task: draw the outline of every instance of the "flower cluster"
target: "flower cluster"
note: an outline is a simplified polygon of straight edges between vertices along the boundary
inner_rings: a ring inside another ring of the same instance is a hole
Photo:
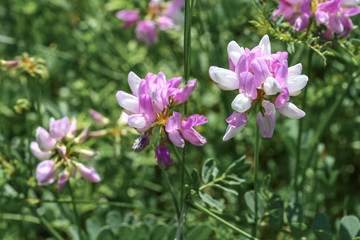
[[[196,85],[196,80],[190,80],[186,85],[179,89],[182,80],[181,76],[167,80],[164,74],[161,71],[157,76],[149,72],[144,79],[139,78],[135,73],[130,72],[128,76],[128,82],[133,94],[131,94],[121,91],[117,92],[116,97],[119,104],[128,115],[128,125],[136,129],[141,134],[140,138],[135,141],[133,148],[136,152],[142,151],[149,143],[149,137],[153,136],[153,131],[155,127],[160,127],[160,141],[157,146],[155,152],[155,158],[161,167],[165,167],[165,164],[170,164],[173,162],[170,156],[169,151],[165,144],[170,140],[175,145],[183,148],[186,140],[195,145],[200,146],[206,144],[206,139],[197,132],[193,127],[207,122],[206,117],[196,114],[189,117],[182,117],[180,113],[176,112],[171,113],[171,108],[186,101],[193,91]]]
[[[257,101],[260,106],[260,110],[257,114],[257,120],[262,136],[268,138],[272,137],[276,121],[276,108],[282,114],[290,118],[296,119],[304,117],[305,113],[296,107],[293,103],[289,102],[290,96],[298,96],[307,83],[309,77],[301,75],[302,65],[298,64],[289,68],[287,60],[288,52],[278,52],[271,55],[271,48],[269,38],[266,34],[257,46],[251,50],[240,47],[236,42],[232,41],[228,44],[228,57],[230,65],[230,70],[216,67],[209,68],[209,74],[212,80],[216,82],[221,89],[226,90],[233,90],[238,89],[239,93],[232,102],[233,114],[226,119],[228,126],[225,134],[222,140],[227,141],[236,135],[244,128],[247,123],[247,116]]]
[[[76,136],[77,126],[76,118],[73,118],[71,124],[67,116],[59,120],[50,119],[50,133],[42,127],[38,127],[36,130],[36,142],[31,142],[30,147],[35,157],[43,161],[37,166],[36,174],[39,185],[47,185],[53,183],[57,177],[57,173],[61,172],[57,183],[58,185],[58,191],[60,192],[70,177],[75,177],[78,170],[86,180],[93,182],[99,182],[100,178],[97,172],[91,167],[86,166],[78,161],[78,159],[90,159],[97,155],[97,152],[79,147],[80,144],[85,142],[88,138],[89,132],[89,128],[87,128],[81,132],[78,136]]]
[[[310,17],[314,14],[317,26],[325,26],[326,30],[323,36],[331,40],[335,35],[338,37],[342,37],[347,36],[354,27],[350,17],[360,13],[359,0],[333,0],[327,1],[319,0],[315,1],[307,0],[279,0],[279,7],[273,14],[273,18],[282,15],[294,27],[296,31],[302,31],[308,27]]]
[[[140,20],[140,12],[137,10],[123,10],[116,13],[116,16],[124,21],[123,26],[125,28],[130,27],[136,25],[136,33],[138,41],[145,41],[148,45],[152,45],[157,39],[157,29],[163,30],[170,29],[179,29],[179,27],[183,22],[184,16],[180,9],[184,6],[185,0],[175,0],[171,2],[163,2],[163,0],[151,0],[148,5],[147,13],[143,20]]]

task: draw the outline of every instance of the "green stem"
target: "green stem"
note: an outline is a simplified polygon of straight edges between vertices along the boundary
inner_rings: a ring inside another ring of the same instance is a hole
[[[226,176],[227,175],[223,174],[221,176],[204,185],[202,185],[199,189],[199,191],[203,191],[205,188],[213,186],[215,183],[220,182],[226,178]]]
[[[295,172],[295,178],[294,182],[295,194],[295,202],[298,202],[298,194],[299,190],[298,181],[299,172],[301,155],[301,143],[302,139],[303,127],[304,118],[301,118],[298,123],[299,124],[298,129],[298,133],[296,149],[296,153]],[[309,48],[308,63],[307,76],[311,76],[311,70],[313,51]],[[310,86],[306,86],[303,94],[302,105],[302,110],[305,111],[307,106],[306,105],[307,94],[309,87]]]
[[[186,201],[185,201],[182,207],[182,211],[178,221],[178,225],[176,233],[175,240],[180,240],[182,236],[184,240],[182,228],[186,218],[187,211],[189,206]]]
[[[254,187],[255,211],[255,219],[253,231],[253,235],[256,236],[257,231],[258,219],[258,178],[259,158],[259,151],[260,133],[259,128],[256,124],[255,127],[255,132],[254,151]]]
[[[211,217],[228,227],[246,237],[249,239],[258,240],[257,238],[252,236],[248,233],[242,230],[228,222],[210,211],[199,204],[195,202],[191,202],[190,204],[197,209]]]
[[[176,213],[179,220],[180,217],[180,212],[178,203],[176,197],[174,193],[173,188],[167,173],[164,169],[161,168],[163,174],[166,180],[169,190],[170,193],[172,197],[175,207]]]
[[[42,224],[52,235],[53,236],[57,239],[60,240],[64,240],[64,239],[52,226],[48,221],[37,212],[37,209],[34,208],[30,206],[30,208],[33,212],[39,219]]]
[[[77,223],[79,239],[82,240],[81,225],[80,220],[77,209],[74,196],[73,193],[70,182],[68,182],[68,186],[71,198],[71,202],[72,204],[75,217],[76,223]]]

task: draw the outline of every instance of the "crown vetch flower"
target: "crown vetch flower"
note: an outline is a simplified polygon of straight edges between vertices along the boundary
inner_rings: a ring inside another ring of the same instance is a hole
[[[194,90],[196,83],[196,79],[188,81],[186,85],[180,88],[182,77],[177,77],[167,80],[165,75],[161,72],[157,75],[148,73],[144,79],[139,78],[135,73],[130,72],[128,76],[128,81],[132,94],[127,93],[123,91],[118,91],[116,97],[119,104],[128,115],[128,125],[134,128],[141,134],[140,138],[135,141],[133,148],[135,152],[141,152],[149,143],[149,138],[153,136],[155,128],[160,127],[160,141],[159,145],[163,146],[156,155],[156,159],[165,159],[164,154],[159,154],[165,152],[164,147],[169,140],[179,147],[184,147],[185,143],[184,139],[197,146],[201,146],[206,143],[206,139],[192,127],[207,123],[206,117],[196,114],[183,119],[180,113],[174,111],[171,117],[171,111],[173,107],[186,101]],[[163,162],[170,162],[169,161],[158,161],[159,165],[163,167]]]
[[[237,135],[245,126],[248,120],[247,116],[256,101],[260,106],[260,111],[257,115],[257,121],[263,137],[272,137],[276,121],[276,108],[282,114],[290,118],[298,119],[305,116],[305,113],[293,104],[289,102],[290,96],[294,96],[298,95],[307,83],[308,77],[301,74],[302,68],[301,63],[289,68],[287,60],[288,55],[287,52],[278,52],[271,55],[271,47],[268,35],[265,35],[257,46],[251,50],[242,48],[234,41],[230,42],[228,46],[228,55],[230,70],[216,67],[210,67],[209,74],[212,80],[217,83],[220,88],[224,90],[233,90],[238,89],[239,93],[231,103],[234,113],[226,119],[228,126],[225,134],[222,140],[226,141]]]
[[[166,165],[169,165],[173,163],[173,159],[170,157],[170,153],[168,147],[164,145],[160,144],[156,146],[155,153],[155,159],[161,168],[166,168]]]
[[[309,20],[312,15],[311,8],[311,0],[279,0],[279,4],[278,8],[273,14],[274,18],[280,15],[283,15],[284,19],[288,20],[291,25],[293,26],[296,31],[301,31],[307,28],[309,24]]]
[[[89,133],[89,127],[80,133],[78,137],[76,137],[77,126],[75,117],[73,118],[71,124],[67,116],[59,120],[50,119],[50,133],[42,127],[38,127],[36,130],[36,142],[31,142],[30,147],[35,157],[43,161],[38,164],[36,171],[37,180],[39,185],[47,185],[53,183],[55,180],[59,171],[63,171],[62,172],[58,180],[58,191],[60,192],[68,180],[70,176],[74,177],[78,169],[85,179],[95,182],[100,181],[100,178],[94,169],[78,163],[78,158],[89,159],[95,156],[98,152],[93,151],[81,148],[78,144],[85,142]],[[88,174],[85,172],[91,172]]]
[[[326,30],[324,34],[325,37],[330,39],[334,37],[334,34],[337,34],[338,37],[342,37],[347,36],[354,27],[350,17],[356,15],[360,13],[359,1],[349,0],[332,0],[328,1],[322,2],[317,5],[317,10],[315,13],[316,23],[319,27],[321,25],[326,26]]]
[[[148,5],[146,12],[147,13],[143,20],[140,20],[140,12],[137,10],[123,10],[116,13],[116,17],[120,19],[124,20],[123,27],[125,28],[136,25],[136,32],[137,40],[146,42],[147,45],[151,45],[157,41],[158,30],[174,29],[178,30],[184,21],[184,15],[181,9],[185,5],[185,0],[176,0],[168,2],[164,2],[163,0],[151,0]]]

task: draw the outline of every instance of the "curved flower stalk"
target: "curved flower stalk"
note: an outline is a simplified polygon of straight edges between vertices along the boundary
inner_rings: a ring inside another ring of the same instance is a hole
[[[116,16],[120,19],[124,20],[123,26],[121,27],[125,28],[133,26],[136,26],[136,32],[137,40],[146,42],[147,45],[151,45],[157,41],[158,35],[158,30],[173,29],[178,30],[183,23],[184,15],[181,9],[185,5],[185,0],[176,0],[169,2],[165,2],[162,0],[151,0],[148,5],[147,12],[143,19],[144,20],[140,20],[140,10],[123,10],[116,13]]]
[[[50,119],[50,132],[39,126],[36,130],[36,142],[31,142],[30,147],[35,157],[43,161],[39,163],[36,170],[36,174],[39,185],[47,185],[53,183],[56,179],[59,173],[60,176],[57,183],[58,185],[58,191],[60,192],[70,177],[75,177],[78,170],[86,180],[93,182],[99,182],[100,178],[96,170],[91,167],[86,166],[79,162],[78,159],[91,159],[99,153],[97,152],[79,147],[79,145],[83,143],[88,139],[89,133],[89,128],[85,129],[76,137],[77,127],[76,119],[73,117],[71,124],[67,116],[59,120]]]
[[[206,139],[192,127],[208,122],[205,116],[196,114],[189,117],[182,117],[180,113],[176,112],[171,113],[173,107],[186,101],[193,91],[196,85],[196,80],[191,80],[183,87],[179,88],[182,78],[178,77],[167,80],[164,74],[161,71],[157,76],[149,72],[144,79],[139,78],[135,73],[130,72],[128,76],[128,81],[132,94],[127,93],[123,91],[118,91],[116,97],[119,104],[128,115],[128,125],[136,130],[141,134],[140,138],[136,140],[133,146],[134,151],[139,152],[146,148],[149,144],[149,140],[154,134],[154,129],[159,127],[160,139],[155,151],[155,158],[161,167],[165,168],[166,164],[171,164],[173,161],[170,156],[166,143],[170,140],[176,146],[183,148],[186,140],[195,145],[200,146],[206,144]]]
[[[326,30],[323,36],[329,39],[336,37],[342,37],[347,36],[354,27],[350,17],[360,13],[360,6],[359,8],[360,1],[356,0],[329,0],[331,1],[317,0],[313,1],[309,0],[279,0],[279,5],[277,10],[273,14],[274,18],[281,15],[293,26],[296,31],[304,31],[308,26],[310,17],[314,15],[317,26],[325,26]]]
[[[226,119],[228,126],[225,134],[222,140],[226,141],[237,135],[243,129],[247,123],[249,114],[256,102],[260,105],[260,110],[257,114],[257,120],[262,136],[266,138],[272,137],[276,122],[276,108],[282,114],[290,118],[297,119],[304,117],[305,113],[289,101],[291,96],[298,96],[307,83],[308,77],[301,74],[302,66],[300,63],[289,68],[287,60],[288,52],[278,52],[271,55],[271,48],[269,38],[266,34],[257,46],[251,50],[240,47],[236,42],[232,41],[228,44],[228,55],[230,66],[230,70],[217,67],[210,67],[209,74],[212,80],[217,83],[220,88],[224,90],[238,90],[239,94],[236,96],[231,105],[234,111],[233,114]]]

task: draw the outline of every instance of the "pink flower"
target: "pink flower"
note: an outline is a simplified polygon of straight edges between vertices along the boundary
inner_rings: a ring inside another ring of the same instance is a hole
[[[278,8],[273,14],[273,18],[275,18],[280,15],[283,15],[284,19],[288,20],[291,25],[293,26],[296,31],[301,31],[307,28],[309,24],[309,20],[312,15],[311,8],[311,0],[279,0],[279,4]]]
[[[271,55],[271,47],[269,39],[266,34],[257,46],[251,50],[242,48],[233,41],[228,44],[228,57],[230,65],[230,70],[216,67],[210,67],[209,74],[213,81],[217,83],[220,88],[224,90],[233,90],[238,89],[239,93],[231,103],[234,113],[226,119],[228,126],[225,134],[222,140],[226,141],[238,134],[245,126],[247,122],[247,114],[250,112],[254,102],[261,104],[261,111],[257,116],[257,121],[263,137],[272,137],[276,121],[276,115],[275,108],[279,109],[279,112],[288,117],[297,119],[305,116],[305,113],[289,102],[289,97],[298,95],[305,86],[308,80],[307,76],[301,75],[302,65],[298,64],[289,68],[287,60],[288,55],[287,52],[279,52]]]
[[[16,67],[19,65],[20,61],[16,60],[10,61],[0,60],[1,65],[2,65],[8,68],[9,69]]]
[[[116,97],[119,104],[128,115],[127,120],[129,126],[135,128],[141,135],[133,145],[133,150],[138,153],[146,148],[149,144],[150,139],[154,134],[154,129],[159,128],[160,138],[155,157],[161,167],[168,165],[171,158],[165,145],[169,140],[179,147],[184,147],[185,139],[194,145],[201,146],[206,143],[206,139],[197,132],[193,127],[207,122],[206,117],[196,114],[189,117],[182,118],[180,113],[174,111],[171,117],[171,111],[174,106],[184,102],[189,98],[196,85],[196,80],[189,80],[187,84],[180,88],[182,77],[177,77],[167,80],[165,75],[161,72],[157,75],[150,73],[146,75],[145,79],[141,79],[131,71],[128,76],[128,81],[132,94],[121,91],[117,92]]]
[[[123,10],[116,13],[116,16],[121,19],[125,20],[123,26],[124,28],[136,25],[136,32],[137,40],[146,42],[147,45],[153,45],[157,40],[158,32],[157,34],[158,29],[163,30],[169,29],[173,29],[178,30],[184,21],[184,15],[181,10],[185,3],[185,0],[175,0],[171,2],[165,2],[162,0],[151,0],[146,11],[147,15],[140,21],[139,10]]]
[[[360,3],[358,1],[350,0],[343,1],[339,0],[331,0],[318,4],[317,9],[315,13],[316,23],[319,27],[321,25],[326,26],[326,31],[324,34],[325,37],[330,39],[334,37],[334,33],[335,34],[340,37],[347,36],[353,28],[353,24],[350,17],[356,15],[360,13],[360,7],[356,5]]]
[[[87,180],[91,182],[99,182],[101,181],[100,177],[94,168],[86,166],[80,163],[76,163],[76,166],[82,176]]]
[[[196,114],[182,120],[181,119],[181,113],[173,112],[173,116],[168,119],[165,129],[167,133],[168,132],[170,140],[177,146],[183,148],[185,144],[184,139],[195,145],[200,146],[204,145],[206,143],[206,139],[192,127],[206,123],[207,121],[206,117],[201,115]]]
[[[97,125],[101,126],[105,126],[109,124],[110,122],[110,120],[98,112],[92,109],[91,108],[90,113],[91,117],[95,123]]]
[[[117,11],[116,16],[117,18],[125,20],[122,27],[125,28],[135,25],[136,25],[139,19],[139,11],[135,10],[136,11],[127,10]]]
[[[40,185],[47,185],[53,183],[56,177],[56,172],[55,161],[53,160],[44,160],[46,161],[42,161],[37,167],[36,170],[36,174],[39,186]]]
[[[137,24],[136,31],[137,40],[140,41],[145,41],[147,45],[152,45],[157,39],[157,32],[155,24],[153,21],[149,21],[148,20],[144,21],[141,21]]]

